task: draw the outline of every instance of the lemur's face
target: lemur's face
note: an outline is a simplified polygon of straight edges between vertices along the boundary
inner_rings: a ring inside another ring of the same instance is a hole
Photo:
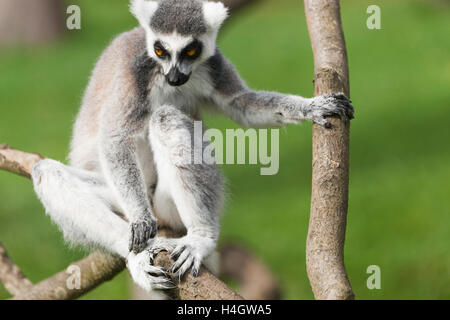
[[[196,67],[207,58],[209,54],[205,48],[205,39],[201,37],[182,36],[174,32],[174,33],[168,35],[156,33],[150,37],[148,35],[147,43],[149,55],[159,64],[166,78],[168,84],[172,86],[180,86],[186,83],[189,79],[192,73],[195,72]]]
[[[215,51],[217,34],[220,27],[227,16],[227,10],[222,3],[197,0],[164,0],[156,1],[132,0],[131,11],[136,17],[146,32],[148,55],[157,62],[165,76],[168,84],[172,86],[180,86],[186,83],[196,68],[213,55]]]

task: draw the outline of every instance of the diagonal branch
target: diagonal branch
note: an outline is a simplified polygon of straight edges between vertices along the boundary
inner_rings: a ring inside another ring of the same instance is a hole
[[[76,266],[78,269],[67,269],[60,272],[47,279],[42,281],[27,289],[16,293],[12,300],[64,300],[75,299],[90,291],[102,283],[111,280],[114,276],[122,271],[125,267],[125,263],[123,259],[112,255],[100,252],[94,252],[87,257],[77,262],[71,264],[70,267]],[[80,281],[79,286],[75,284],[76,282],[73,277],[77,277],[79,271]],[[73,273],[68,270],[74,270]]]
[[[105,253],[95,252],[87,257],[73,264],[79,267],[81,277],[81,281],[79,289],[71,289],[67,282],[72,275],[64,270],[26,290],[18,293],[14,292],[16,295],[13,299],[73,299],[78,297],[91,290],[100,284],[111,279],[125,268],[125,261],[121,258]],[[219,300],[239,300],[243,298],[240,296],[206,269],[202,266],[199,276],[195,278],[189,273],[176,289],[171,292],[172,297],[179,299],[194,300],[206,300],[210,299]],[[10,148],[6,145],[0,145],[0,169],[12,172],[29,178],[34,164],[43,159],[40,155],[27,153]],[[173,262],[165,252],[161,252],[155,259],[155,265],[160,266],[167,269]],[[158,235],[173,236],[178,236],[171,231],[163,228]]]
[[[307,273],[316,299],[353,299],[354,295],[344,265],[344,245],[348,204],[349,154],[349,123],[338,119],[330,119],[333,129],[325,129],[318,125],[313,126],[313,162],[311,210],[306,252]],[[315,72],[315,95],[342,92],[349,98],[349,81],[347,55],[341,21],[339,0],[305,0],[305,9],[308,27],[314,56]]]
[[[28,280],[17,265],[11,260],[7,254],[6,250],[0,242],[0,282],[2,282],[4,286],[11,294],[15,295],[27,290],[33,286],[32,281]]]

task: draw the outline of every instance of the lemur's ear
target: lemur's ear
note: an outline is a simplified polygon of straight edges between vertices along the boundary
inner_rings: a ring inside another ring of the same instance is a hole
[[[143,27],[148,27],[150,24],[150,20],[153,15],[157,9],[158,5],[157,1],[134,0],[131,1],[130,10],[131,12],[136,18]]]
[[[203,4],[203,12],[206,23],[209,27],[215,30],[219,29],[222,24],[228,16],[228,9],[224,6],[222,2],[215,2],[205,1]]]

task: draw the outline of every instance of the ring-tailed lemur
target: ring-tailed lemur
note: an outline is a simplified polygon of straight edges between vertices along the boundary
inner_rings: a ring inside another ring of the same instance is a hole
[[[52,219],[62,230],[69,241],[104,248],[127,259],[130,272],[135,281],[145,289],[168,288],[174,286],[165,271],[152,264],[153,255],[162,250],[168,250],[175,260],[172,270],[179,277],[192,267],[192,272],[196,275],[202,262],[207,263],[215,249],[219,233],[219,214],[223,198],[222,177],[216,165],[206,164],[178,164],[177,158],[191,143],[188,133],[192,135],[194,119],[198,119],[200,106],[211,105],[243,126],[260,127],[281,126],[307,119],[327,126],[326,116],[337,114],[346,119],[352,117],[353,109],[349,101],[342,95],[330,95],[312,98],[269,92],[254,91],[248,88],[233,67],[216,46],[217,32],[227,16],[227,10],[222,3],[197,0],[164,0],[156,1],[132,0],[131,11],[140,23],[140,27],[119,35],[101,56],[94,70],[84,96],[83,103],[75,124],[70,154],[70,166],[51,160],[43,160],[36,164],[32,174],[35,190]],[[184,237],[176,239],[156,238],[157,224],[187,232]]]

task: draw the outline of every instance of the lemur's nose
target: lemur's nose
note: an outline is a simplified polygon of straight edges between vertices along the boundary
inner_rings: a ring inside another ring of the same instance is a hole
[[[172,68],[166,76],[167,82],[168,80],[169,85],[174,86],[180,86],[186,83],[189,79],[189,75],[182,73],[178,68],[174,67],[175,68]]]

